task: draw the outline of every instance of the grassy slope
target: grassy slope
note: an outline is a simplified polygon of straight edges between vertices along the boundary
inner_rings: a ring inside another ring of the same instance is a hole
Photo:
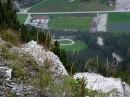
[[[24,22],[25,22],[27,18],[27,14],[17,14],[17,19],[19,20],[20,24],[24,24]]]
[[[77,17],[55,17],[57,18],[53,18],[51,23],[50,26],[52,29],[78,29],[82,30],[80,29],[84,30],[88,30],[90,26],[91,20],[91,18],[87,17],[79,17],[81,18]]]
[[[108,18],[108,22],[111,23],[128,23],[129,22],[130,24],[130,13],[110,13]]]
[[[107,5],[107,2],[105,2],[104,0],[88,0],[88,1],[86,0],[86,2],[83,2],[83,0],[81,0],[82,2],[80,3],[80,10],[85,11],[87,10],[87,11],[102,11],[102,10],[113,10],[114,9],[114,6],[113,7],[110,7]],[[84,1],[85,1],[85,0]],[[104,1],[104,2],[103,1]],[[102,3],[101,3],[102,2]]]
[[[33,6],[32,7],[29,11],[34,12],[41,12],[46,11],[44,12],[51,11],[74,11],[79,8],[78,7],[79,0],[76,0],[76,2],[69,3],[64,1],[65,0],[49,0],[45,1],[43,0],[43,1]]]
[[[111,10],[115,7],[108,7],[108,5],[107,5],[105,1],[105,3],[101,3],[102,0],[92,0],[88,1],[78,0],[73,1],[75,2],[68,3],[70,2],[65,2],[65,0],[48,0],[44,2],[44,0],[42,1],[41,2],[36,4],[33,6],[32,7],[29,11],[32,12],[46,12],[51,11],[49,12],[64,11],[81,11],[96,10]]]
[[[87,46],[84,42],[80,41],[76,41],[74,45],[67,45],[69,46],[65,45],[63,46],[62,44],[61,49],[62,47],[65,51],[70,52],[71,52],[75,50],[78,51],[76,50],[80,51],[85,50],[83,49],[87,48]]]

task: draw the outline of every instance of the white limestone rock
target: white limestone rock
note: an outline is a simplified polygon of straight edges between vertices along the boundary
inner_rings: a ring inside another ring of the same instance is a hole
[[[122,82],[120,78],[113,78],[103,77],[102,75],[93,73],[89,73],[85,72],[87,73],[76,73],[74,76],[75,79],[84,79],[86,84],[86,88],[88,88],[94,90],[100,90],[104,92],[105,93],[111,92],[114,88],[115,89],[117,90],[116,96],[113,97],[129,97],[130,93],[130,86],[125,83]]]
[[[6,67],[0,67],[0,76],[4,77],[5,78],[7,79],[5,80],[10,80],[12,75],[11,76],[12,70],[13,69]]]
[[[49,70],[53,73],[53,77],[67,76],[68,74],[66,70],[61,62],[58,57],[59,56],[56,56],[53,52],[49,51],[48,51],[42,46],[38,44],[36,43],[38,42],[32,41],[28,43],[23,45],[19,48],[13,48],[14,51],[18,51],[18,52],[31,55],[37,62],[39,65],[44,65],[44,63],[47,59],[48,60],[50,64],[49,65]]]

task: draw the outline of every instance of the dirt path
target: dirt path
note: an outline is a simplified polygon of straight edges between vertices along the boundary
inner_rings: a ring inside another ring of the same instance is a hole
[[[30,23],[31,15],[32,14],[28,14],[27,18],[24,24],[25,24],[25,25]]]

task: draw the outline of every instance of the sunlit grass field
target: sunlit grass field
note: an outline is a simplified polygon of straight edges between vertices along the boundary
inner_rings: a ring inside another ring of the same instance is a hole
[[[72,2],[67,2],[70,0],[44,0],[32,6],[32,8],[28,11],[31,12],[52,12],[63,11],[61,12],[66,11],[90,11],[105,10],[112,10],[114,9],[114,5],[113,7],[110,7],[108,6],[106,1],[104,0],[75,0]]]
[[[28,15],[26,14],[17,14],[17,19],[19,20],[20,24],[24,24],[26,20]]]
[[[108,23],[130,23],[130,13],[109,13],[108,18]]]
[[[58,29],[56,30],[64,29],[62,30],[67,29],[71,29],[84,30],[85,31],[89,29],[91,24],[91,18],[89,17],[56,17],[52,19],[50,24],[50,28],[53,29]]]

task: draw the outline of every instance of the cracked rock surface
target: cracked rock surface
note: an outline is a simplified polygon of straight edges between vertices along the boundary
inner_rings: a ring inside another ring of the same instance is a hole
[[[114,97],[130,97],[130,86],[124,82],[122,82],[120,78],[103,77],[102,75],[93,73],[89,73],[85,72],[87,73],[76,73],[74,76],[75,79],[84,79],[85,81],[86,87],[93,90],[100,90],[104,92],[105,93],[111,92],[113,89],[116,89],[117,92]]]
[[[44,65],[44,63],[47,59],[49,62],[49,69],[51,72],[53,77],[56,78],[63,76],[67,76],[68,74],[66,70],[60,60],[59,60],[58,56],[56,56],[53,52],[45,50],[45,48],[41,46],[34,41],[32,41],[27,44],[22,45],[20,48],[13,48],[14,51],[18,51],[20,53],[28,54],[32,56],[36,61],[39,65]]]

